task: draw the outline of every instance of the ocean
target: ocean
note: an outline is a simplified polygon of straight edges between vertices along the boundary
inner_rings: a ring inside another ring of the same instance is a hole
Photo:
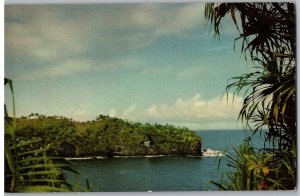
[[[216,157],[217,152],[222,152],[227,148],[228,151],[232,151],[231,147],[235,147],[243,143],[243,139],[252,135],[251,133],[240,130],[211,130],[207,131],[196,131],[202,138],[202,150],[213,153],[203,157],[173,156],[147,157],[116,157],[108,159],[98,159],[72,160],[73,166],[81,175],[79,179],[80,186],[84,188],[86,186],[85,177],[89,182],[91,191],[96,192],[134,192],[177,191],[201,191],[216,190],[217,188],[209,182],[211,180],[218,181],[227,169],[226,163],[223,156]],[[263,146],[263,139],[258,132],[252,139],[254,146],[259,148]],[[67,173],[67,178],[69,182],[74,184],[76,180],[73,176]],[[219,166],[219,159],[221,159],[221,163]]]

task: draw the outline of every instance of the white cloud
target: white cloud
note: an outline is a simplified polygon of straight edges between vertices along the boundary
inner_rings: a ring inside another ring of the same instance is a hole
[[[66,76],[70,76],[82,73],[91,71],[95,72],[99,72],[107,70],[118,69],[144,69],[142,59],[136,56],[129,56],[125,57],[116,58],[112,60],[99,60],[97,61],[92,59],[86,58],[74,58],[65,60],[65,61],[46,64],[41,66],[37,66],[37,68],[33,69],[26,69],[22,72],[18,72],[16,75],[10,77],[16,80],[27,81],[31,81],[45,79],[53,79],[59,77]]]
[[[87,114],[88,112],[84,110],[80,111],[75,111],[73,115],[78,116],[82,116]]]
[[[189,30],[202,23],[203,25],[203,4],[186,4],[186,5],[177,10],[176,11],[173,16],[169,17],[165,24],[162,25],[158,28],[157,29],[156,34],[160,35],[173,34],[178,34]]]
[[[217,97],[213,99],[209,100],[204,100],[200,94],[196,94],[196,95],[189,99],[185,99],[179,98],[175,103],[171,104],[154,105],[147,109],[147,112],[149,116],[155,119],[171,119],[169,120],[175,119],[179,120],[184,119],[190,121],[194,121],[206,119],[211,119],[215,118],[218,119],[222,119],[231,118],[233,114],[237,114],[237,108],[239,111],[242,101],[240,98],[237,98],[233,104],[233,105],[228,104],[232,101],[233,95],[229,93],[228,99],[228,103],[226,99],[221,99],[221,97]]]
[[[131,106],[127,108],[123,111],[123,115],[126,116],[128,116],[134,114],[137,110],[137,109],[136,105],[131,105]]]
[[[146,117],[144,116],[140,116],[143,112],[136,105],[132,105],[128,107],[121,111],[117,111],[115,108],[111,108],[108,113],[109,116],[114,117],[118,117],[124,119],[133,120],[137,121],[142,120],[143,117]]]
[[[25,5],[14,5],[6,6],[5,11],[5,49],[6,59],[11,59],[23,63],[25,60],[42,66],[47,65],[55,65],[63,64],[73,58],[90,58],[90,60],[99,60],[104,61],[108,65],[110,61],[114,62],[116,56],[120,57],[129,55],[133,50],[149,46],[156,40],[165,35],[174,35],[179,36],[197,26],[203,23],[203,4],[190,4],[175,5],[165,4],[143,4],[113,5],[88,6],[64,5]],[[88,57],[87,54],[93,54]],[[48,68],[52,70],[57,68]]]
[[[161,7],[158,5],[160,4],[141,4],[134,9],[134,11],[130,13],[129,21],[132,21],[132,23],[134,26],[143,27],[147,27],[152,26],[152,27],[158,24],[161,21],[159,21],[161,13]]]
[[[116,110],[117,109],[111,108],[108,113],[109,116],[112,117],[117,117],[117,115],[118,115]]]
[[[178,98],[174,103],[168,104],[154,104],[147,108],[139,108],[135,105],[130,106],[122,111],[117,111],[113,108],[110,112],[110,115],[113,114],[113,116],[134,121],[151,122],[167,123],[195,128],[210,128],[214,129],[221,128],[232,128],[237,126],[236,121],[237,117],[242,105],[242,97],[235,97],[230,92],[228,95],[228,101],[225,95],[223,98],[219,96],[209,100],[204,100],[200,94],[193,95],[193,97],[188,99]]]
[[[25,58],[35,58],[45,60],[52,58],[60,58],[80,53],[86,50],[87,46],[83,41],[83,36],[88,35],[84,24],[81,20],[73,19],[66,19],[62,18],[62,12],[50,6],[49,7],[43,6],[27,6],[17,5],[15,6],[10,6],[6,7],[6,16],[7,20],[5,26],[5,48],[9,56],[10,55],[14,55],[14,57]]]
[[[89,111],[84,110],[81,110],[73,112],[73,114],[71,114],[71,118],[77,121],[86,121],[91,119],[91,117],[89,113],[87,112]]]
[[[74,59],[72,60],[67,60],[61,63],[52,65],[44,66],[40,68],[38,68],[34,70],[30,70],[25,73],[23,73],[16,79],[23,80],[32,80],[45,79],[54,78],[60,76],[62,76],[71,75],[90,70],[96,66],[95,62],[85,59]]]

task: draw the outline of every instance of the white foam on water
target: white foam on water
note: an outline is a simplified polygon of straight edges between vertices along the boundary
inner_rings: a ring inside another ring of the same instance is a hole
[[[76,157],[72,158],[64,158],[67,160],[83,160],[94,159],[91,157]]]
[[[213,157],[224,156],[224,154],[220,151],[209,149],[207,149],[202,152],[203,157]]]

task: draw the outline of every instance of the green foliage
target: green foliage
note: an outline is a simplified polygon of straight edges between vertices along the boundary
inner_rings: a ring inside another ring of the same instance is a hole
[[[83,122],[77,122],[67,118],[59,117],[54,118],[41,115],[44,118],[34,117],[30,116],[17,119],[17,136],[26,138],[30,136],[41,137],[49,147],[50,152],[54,155],[65,157],[105,156],[122,155],[172,154],[180,154],[201,155],[201,139],[196,133],[185,128],[176,128],[170,125],[164,125],[156,124],[154,125],[129,122],[117,118],[113,118],[103,115],[99,115],[95,121]],[[150,141],[150,147],[148,148],[143,145],[146,141]]]
[[[48,149],[45,145],[44,147],[41,138],[33,138],[30,140],[22,140],[18,137],[15,141],[11,140],[11,142],[15,142],[18,144],[14,147],[11,147],[13,160],[14,164],[14,175],[7,173],[6,178],[7,182],[11,182],[8,180],[14,178],[14,187],[10,187],[10,191],[22,192],[27,191],[31,192],[33,187],[43,186],[47,186],[50,188],[54,188],[58,191],[72,191],[72,186],[65,181],[62,171],[63,167],[64,168],[71,170],[71,164],[63,159],[56,159],[49,157],[46,153]]]
[[[263,189],[294,189],[296,185],[295,181],[296,161],[296,65],[295,55],[296,57],[295,14],[295,8],[293,3],[285,2],[281,3],[212,3],[206,4],[205,12],[205,16],[209,22],[213,25],[216,36],[220,35],[219,27],[220,28],[223,17],[229,14],[241,35],[236,40],[242,40],[242,45],[241,52],[250,57],[257,69],[256,72],[245,74],[241,76],[232,78],[226,88],[227,92],[233,88],[236,96],[244,92],[244,101],[238,118],[245,122],[246,128],[250,128],[254,133],[267,127],[268,129],[265,135],[265,142],[273,144],[272,149],[261,149],[261,153],[257,155],[253,152],[251,156],[246,156],[241,148],[236,152],[238,159],[234,160],[236,169],[242,169],[239,164],[242,163],[245,168],[249,167],[250,171],[244,172],[236,171],[235,175],[231,175],[230,180],[232,182],[230,188],[235,186],[236,190]],[[239,186],[239,178],[247,179],[251,186]],[[271,173],[263,177],[261,175],[261,170]],[[224,181],[217,186],[224,188]],[[263,167],[262,164],[267,166]]]
[[[49,151],[49,145],[45,145],[44,141],[41,137],[37,137],[30,135],[26,137],[19,136],[17,133],[17,120],[15,116],[15,109],[12,80],[5,78],[5,84],[9,84],[10,90],[12,94],[13,104],[13,117],[9,117],[8,113],[5,105],[5,117],[4,115],[5,123],[5,192],[41,192],[56,191],[54,192],[63,191],[61,192],[74,190],[72,186],[68,184],[62,171],[67,170],[77,175],[80,174],[71,168],[71,163],[62,158],[55,158],[47,154]]]
[[[30,139],[29,138],[33,136],[43,138],[44,142],[49,145],[49,151],[52,151],[52,155],[57,156],[62,156],[59,149],[60,145],[64,145],[68,149],[68,144],[72,145],[73,140],[71,139],[75,133],[75,127],[71,120],[65,118],[59,117],[47,117],[43,115],[38,116],[43,116],[42,118],[38,117],[39,118],[31,118],[30,114],[28,118],[24,117],[16,120],[17,124],[16,136]]]
[[[275,70],[270,71],[267,69],[270,64],[275,64],[275,58],[273,62],[269,61],[265,64],[261,63],[263,68],[254,73],[246,74],[237,78],[232,78],[237,80],[227,86],[227,90],[234,88],[237,95],[243,89],[247,89],[248,94],[246,96],[244,100],[243,106],[238,117],[246,122],[247,126],[255,132],[262,129],[265,126],[269,128],[266,139],[269,141],[275,141],[280,149],[287,149],[291,150],[296,143],[296,101],[295,70],[288,69],[284,71]]]
[[[240,145],[238,149],[234,149],[234,153],[225,152],[226,161],[229,169],[223,177],[220,182],[211,181],[221,190],[229,190],[233,191],[240,190],[293,190],[296,182],[296,172],[290,164],[291,160],[295,160],[296,156],[295,152],[281,151],[268,151],[264,150],[258,151],[252,146],[250,138],[244,139],[244,144]]]
[[[207,3],[205,7],[205,16],[208,22],[209,22],[213,25],[215,34],[220,37],[221,20],[229,13],[241,36],[235,39],[238,40],[242,39],[242,52],[248,51],[252,57],[259,57],[259,55],[267,51],[269,52],[282,54],[282,56],[291,57],[295,58],[295,31],[296,33],[295,24],[295,10],[294,3],[283,2],[281,3],[266,3],[264,2],[260,3]]]

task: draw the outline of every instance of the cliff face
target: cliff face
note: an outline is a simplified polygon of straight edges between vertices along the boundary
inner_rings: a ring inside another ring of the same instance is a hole
[[[18,137],[26,138],[35,137],[40,137],[44,139],[46,144],[49,144],[51,152],[54,156],[75,157],[96,156],[105,156],[124,155],[128,156],[135,155],[168,155],[172,154],[187,155],[201,155],[201,138],[194,132],[186,128],[177,128],[171,125],[149,124],[134,123],[102,115],[101,117],[94,121],[86,122],[78,122],[63,118],[52,118],[47,117],[32,119],[23,118],[18,120],[18,129],[17,133]]]
[[[142,145],[142,144],[134,146],[134,145],[121,144],[118,146],[114,146],[117,147],[113,149],[112,154],[117,155],[127,155],[125,156],[134,155],[169,155],[173,154],[184,155],[201,155],[201,141],[196,138],[198,137],[192,137],[191,136],[190,141],[185,141],[180,138],[180,137],[175,140],[173,140],[166,138],[163,139],[163,136],[157,136],[157,139],[152,142],[148,141],[145,143],[150,143],[150,145]]]

